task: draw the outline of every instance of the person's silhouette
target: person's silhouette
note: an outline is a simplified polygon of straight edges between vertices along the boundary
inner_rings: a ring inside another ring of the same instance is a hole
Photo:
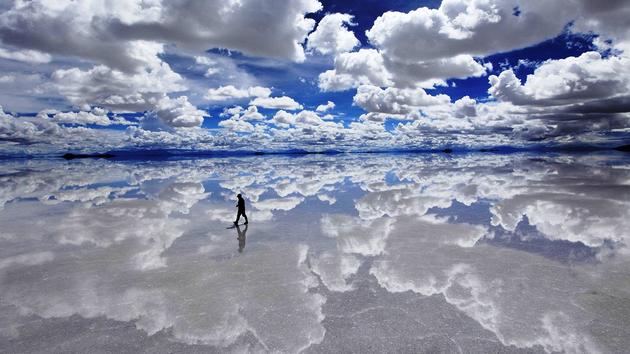
[[[236,220],[234,222],[235,225],[237,225],[241,215],[245,218],[245,223],[243,224],[247,225],[248,223],[248,219],[245,212],[245,202],[241,195],[242,194],[237,194],[237,203],[236,207],[238,208]]]
[[[237,238],[239,242],[239,247],[238,252],[241,253],[245,247],[246,243],[246,234],[248,226],[246,225],[244,229],[242,231],[239,225],[236,226],[236,227],[238,235]]]

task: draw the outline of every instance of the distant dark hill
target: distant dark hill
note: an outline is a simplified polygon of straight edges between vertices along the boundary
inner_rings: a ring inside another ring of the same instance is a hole
[[[292,149],[273,151],[238,150],[234,151],[229,150],[207,151],[170,149],[169,149],[154,149],[150,150],[118,150],[107,152],[119,160],[137,160],[144,159],[153,160],[176,159],[219,157],[259,156],[268,155],[283,155],[296,156],[316,154],[333,155],[343,153],[342,151],[333,150],[315,151],[310,151],[299,149]]]
[[[537,145],[526,147],[498,146],[491,146],[476,149],[462,146],[426,148],[398,149],[361,150],[347,151],[331,149],[318,151],[311,151],[297,148],[280,150],[221,150],[209,151],[173,149],[130,150],[114,150],[103,153],[67,153],[62,156],[65,160],[98,158],[122,160],[171,160],[220,157],[234,157],[280,155],[299,157],[309,155],[334,155],[348,153],[371,153],[402,154],[435,154],[439,153],[452,154],[465,154],[478,152],[487,153],[506,154],[526,152],[543,153],[553,152],[568,153],[582,153],[615,150],[625,152],[630,152],[630,145],[625,145],[614,148],[609,146],[598,146],[578,144],[564,144],[551,146]],[[31,156],[0,156],[0,158],[31,158]]]
[[[78,159],[99,158],[103,158],[107,159],[115,157],[115,155],[109,153],[105,153],[101,154],[102,153],[88,154],[81,154],[67,153],[62,156],[62,157],[67,160]]]

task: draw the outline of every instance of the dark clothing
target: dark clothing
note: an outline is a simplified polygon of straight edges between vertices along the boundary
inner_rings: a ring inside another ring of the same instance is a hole
[[[243,198],[239,198],[237,203],[238,211],[244,213],[245,211],[245,202]]]
[[[247,214],[246,216],[244,209],[243,211],[239,210],[237,214],[237,218],[236,219],[235,224],[237,224],[239,220],[241,215],[245,218],[245,224],[249,223],[248,222]]]
[[[237,213],[237,217],[235,223],[236,224],[237,224],[239,220],[241,215],[245,218],[245,222],[246,224],[248,223],[248,219],[245,212],[245,202],[243,198],[241,197],[238,198],[237,206],[238,210]]]

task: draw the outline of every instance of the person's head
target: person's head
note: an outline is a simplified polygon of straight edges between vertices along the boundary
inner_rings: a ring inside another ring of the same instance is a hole
[[[239,199],[243,198],[242,197],[240,193],[238,194],[237,195],[238,200]]]

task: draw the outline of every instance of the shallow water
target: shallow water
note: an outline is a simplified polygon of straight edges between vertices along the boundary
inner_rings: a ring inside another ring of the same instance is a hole
[[[170,161],[60,160],[18,160],[0,162],[0,352],[339,352],[625,352],[630,345],[630,159],[624,155],[402,155],[272,156]],[[245,195],[250,225],[229,228],[236,214],[235,193]]]

